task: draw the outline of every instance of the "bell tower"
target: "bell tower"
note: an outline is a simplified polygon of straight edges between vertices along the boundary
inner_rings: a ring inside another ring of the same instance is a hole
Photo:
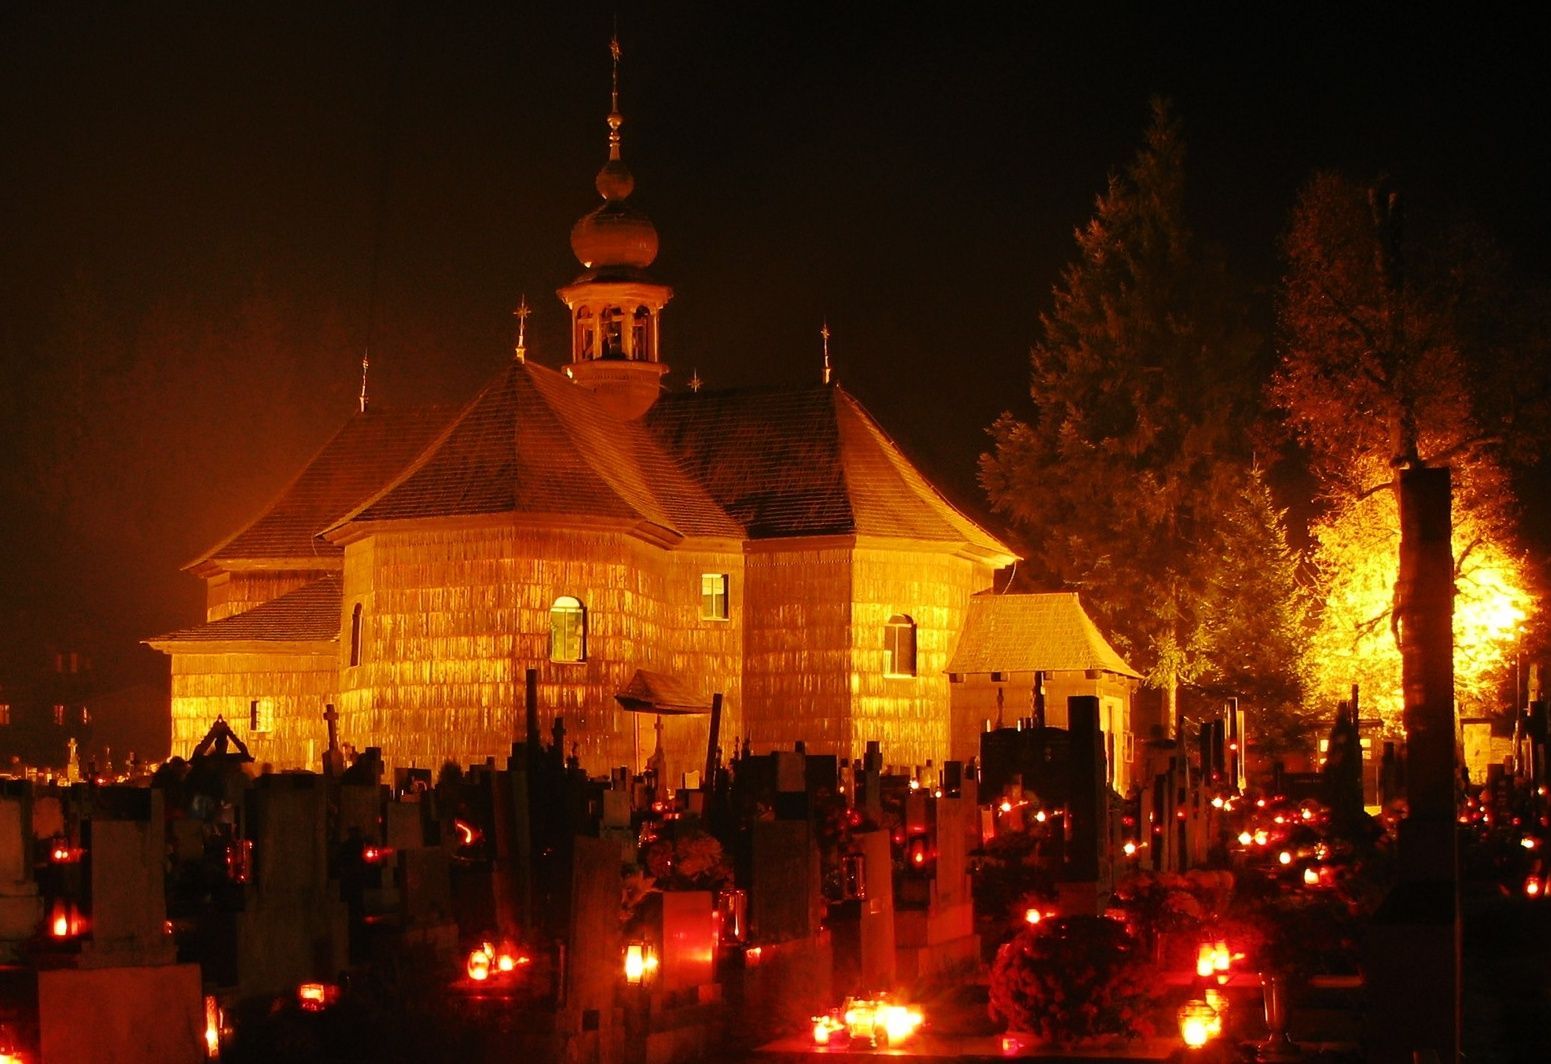
[[[604,202],[575,223],[570,234],[571,246],[584,272],[556,293],[569,310],[571,329],[571,361],[567,372],[578,383],[595,391],[616,413],[627,419],[643,415],[657,399],[667,367],[660,359],[660,315],[673,293],[670,287],[654,282],[646,272],[658,252],[658,235],[650,219],[629,201],[635,179],[620,157],[619,44],[616,36],[610,43],[613,67],[607,160],[596,176],[595,186]]]

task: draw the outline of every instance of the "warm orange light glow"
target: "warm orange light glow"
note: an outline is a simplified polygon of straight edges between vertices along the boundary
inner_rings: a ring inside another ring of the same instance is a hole
[[[1278,855],[1278,861],[1281,865],[1286,866],[1290,865],[1293,860],[1293,854],[1289,851],[1283,850]]]
[[[842,1017],[846,1031],[851,1039],[895,1047],[908,1040],[922,1024],[924,1017],[920,1009],[913,1006],[905,1006],[882,1000],[847,999]]]
[[[1000,803],[999,808],[1002,813],[1009,813],[1013,810],[1013,805],[1010,800],[1004,800]]]
[[[1303,875],[1303,881],[1306,886],[1317,886],[1319,883],[1319,872],[1312,866],[1304,868]]]
[[[1524,836],[1521,840],[1521,846],[1528,850],[1534,850],[1538,848],[1540,844],[1539,839],[1533,836]]]
[[[1265,830],[1261,829],[1255,831],[1252,838],[1255,845],[1260,846],[1264,846],[1268,844],[1269,836]]]
[[[53,938],[62,940],[77,937],[84,932],[84,921],[74,906],[62,900],[56,900],[50,911],[48,926],[49,933]]]
[[[302,1010],[312,1012],[321,1012],[331,1006],[338,1000],[339,988],[333,985],[313,982],[300,984],[297,990],[298,1003]]]
[[[1220,1022],[1214,1009],[1204,1001],[1197,999],[1186,1003],[1178,1012],[1181,1037],[1187,1047],[1191,1049],[1201,1049],[1214,1037],[1214,1028],[1220,1031]]]
[[[476,982],[482,982],[488,979],[491,973],[491,967],[492,957],[483,946],[470,951],[466,960],[465,969],[469,978]]]
[[[1201,978],[1208,978],[1212,976],[1215,970],[1213,945],[1209,943],[1202,943],[1198,949],[1196,964],[1196,975]]]
[[[1231,954],[1226,942],[1220,939],[1214,943],[1212,950],[1212,965],[1214,970],[1219,973],[1227,972],[1231,966]]]
[[[207,1060],[217,1060],[220,1056],[220,1012],[218,1000],[212,994],[204,997],[204,1011],[205,1021],[204,1038]]]
[[[1042,913],[1036,908],[1029,908],[1025,910],[1024,917],[1025,922],[1030,925],[1036,925],[1042,921]]]
[[[459,837],[459,846],[466,847],[473,845],[479,839],[480,834],[476,828],[461,819],[454,819],[453,826]]]
[[[1239,843],[1244,846],[1249,846],[1253,840],[1253,836],[1249,831],[1244,831],[1239,834],[1238,839]]]
[[[1530,897],[1538,897],[1542,891],[1542,881],[1538,876],[1532,875],[1525,880],[1524,887],[1524,893]]]
[[[1315,689],[1330,700],[1346,696],[1353,682],[1360,684],[1364,707],[1382,719],[1389,733],[1400,732],[1402,700],[1400,655],[1388,618],[1398,574],[1399,523],[1394,492],[1383,490],[1339,510],[1313,526],[1324,607],[1311,644]],[[1454,510],[1453,551],[1458,567],[1454,608],[1454,669],[1456,694],[1462,711],[1485,710],[1495,706],[1504,672],[1511,670],[1514,650],[1524,622],[1536,609],[1521,562],[1476,513],[1461,505]]]
[[[1134,857],[1138,851],[1138,845],[1133,841],[1127,840],[1122,847],[1123,851],[1127,857]]]
[[[627,982],[632,985],[641,985],[659,968],[659,960],[652,948],[634,942],[627,947],[624,963],[624,970]]]

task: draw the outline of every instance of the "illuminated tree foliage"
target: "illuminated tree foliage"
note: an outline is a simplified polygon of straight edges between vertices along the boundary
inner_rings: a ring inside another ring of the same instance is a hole
[[[1154,121],[1136,158],[1097,200],[1093,219],[1076,234],[1078,257],[1065,269],[1031,354],[1033,414],[1026,422],[1006,413],[991,427],[995,451],[982,457],[981,479],[996,510],[1010,516],[1022,534],[1035,583],[1079,590],[1107,635],[1163,695],[1168,723],[1177,726],[1179,685],[1203,682],[1223,689],[1266,668],[1278,689],[1296,690],[1295,655],[1279,651],[1298,642],[1297,610],[1267,585],[1291,588],[1292,569],[1280,519],[1254,466],[1244,431],[1253,411],[1252,359],[1256,345],[1221,261],[1201,250],[1183,219],[1184,151],[1177,125],[1163,103],[1154,103]],[[1253,660],[1254,653],[1270,647],[1272,660]]]
[[[1285,243],[1287,266],[1278,309],[1283,354],[1270,393],[1309,456],[1324,509],[1311,528],[1320,608],[1312,656],[1316,692],[1331,700],[1359,682],[1367,706],[1378,709],[1392,729],[1400,725],[1400,658],[1391,624],[1398,565],[1399,532],[1394,470],[1405,464],[1449,465],[1453,468],[1456,578],[1456,691],[1462,707],[1484,709],[1492,703],[1517,626],[1534,610],[1523,562],[1514,542],[1514,504],[1504,464],[1532,452],[1544,418],[1544,374],[1536,368],[1541,351],[1534,330],[1516,327],[1520,302],[1489,245],[1468,230],[1431,233],[1428,240],[1399,239],[1397,203],[1383,188],[1370,192],[1339,175],[1317,174],[1301,192]]]

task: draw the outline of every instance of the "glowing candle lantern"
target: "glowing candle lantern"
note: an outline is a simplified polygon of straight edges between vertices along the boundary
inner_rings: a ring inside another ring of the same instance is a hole
[[[1032,908],[1025,909],[1024,916],[1024,921],[1031,926],[1036,925],[1042,921],[1042,913],[1036,908]]]
[[[1213,944],[1203,942],[1198,949],[1196,964],[1196,975],[1202,979],[1209,978],[1214,974],[1215,969]]]
[[[1319,871],[1315,867],[1311,866],[1305,868],[1303,872],[1303,881],[1306,886],[1314,887],[1319,885],[1320,879]]]
[[[1123,852],[1128,857],[1133,857],[1138,853],[1138,845],[1133,841],[1127,840],[1123,846]]]
[[[1523,889],[1526,896],[1533,898],[1541,896],[1543,884],[1539,876],[1531,875],[1525,881]]]
[[[338,987],[330,984],[316,983],[303,983],[298,986],[297,994],[299,1007],[305,1011],[322,1012],[337,1001],[339,993]]]
[[[1293,858],[1293,856],[1290,851],[1283,850],[1278,855],[1278,861],[1281,865],[1286,866],[1291,865]]]
[[[1267,845],[1269,838],[1268,834],[1263,828],[1255,831],[1252,837],[1253,841],[1256,846],[1263,846]]]
[[[467,958],[465,968],[468,977],[475,982],[482,982],[488,979],[491,973],[492,955],[482,946],[471,951]]]
[[[1244,831],[1239,834],[1238,839],[1240,844],[1247,847],[1253,842],[1254,836],[1248,831]]]
[[[1231,953],[1225,941],[1220,939],[1213,944],[1212,951],[1212,966],[1214,971],[1220,974],[1229,972],[1231,965]]]
[[[84,922],[75,906],[62,900],[56,900],[50,911],[48,929],[50,936],[58,940],[65,940],[77,937],[84,932]]]
[[[627,983],[638,986],[648,982],[659,966],[659,962],[655,952],[642,943],[632,943],[627,948],[624,961],[624,970]]]
[[[1178,1018],[1181,1037],[1187,1047],[1193,1050],[1203,1048],[1213,1037],[1214,1028],[1220,1030],[1219,1021],[1215,1010],[1203,1000],[1193,999],[1180,1008]]]

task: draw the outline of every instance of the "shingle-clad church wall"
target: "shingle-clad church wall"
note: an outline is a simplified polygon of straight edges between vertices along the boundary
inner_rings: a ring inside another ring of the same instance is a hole
[[[992,575],[988,567],[942,552],[859,545],[853,555],[854,589],[851,660],[855,676],[848,744],[857,757],[870,739],[882,741],[885,762],[900,765],[924,765],[929,758],[939,763],[949,756],[951,716],[947,663],[963,625],[970,595],[989,587]],[[915,676],[890,676],[885,667],[885,628],[893,616],[907,616],[915,623]]]
[[[747,556],[746,647],[744,686],[744,733],[756,751],[790,747],[800,739],[814,752],[841,752],[851,745],[851,635],[852,584],[850,544],[761,546]]]
[[[391,764],[436,767],[448,759],[461,763],[504,756],[523,730],[523,670],[538,668],[541,729],[547,742],[552,719],[560,714],[585,768],[595,773],[635,761],[636,720],[620,708],[614,697],[638,668],[675,673],[709,690],[723,689],[730,723],[738,721],[739,621],[700,620],[700,570],[711,565],[732,575],[734,609],[740,608],[741,556],[732,552],[671,552],[618,530],[496,525],[458,529],[380,532],[347,548],[341,624],[341,734],[356,746],[379,745]],[[562,594],[578,598],[586,608],[587,660],[572,663],[549,660],[550,608]],[[664,735],[674,776],[703,758],[704,720],[671,720]],[[349,666],[349,631],[355,604],[362,605],[362,664]],[[640,758],[651,752],[652,719],[640,720]]]
[[[318,579],[322,571],[239,571],[223,574],[207,583],[207,621],[213,622],[245,612]]]
[[[314,653],[178,653],[171,656],[172,753],[186,758],[219,716],[225,718],[259,764],[269,763],[278,768],[319,768],[326,744],[326,727],[322,716],[324,705],[334,700],[338,673],[333,648],[321,649]],[[256,735],[251,728],[250,703],[255,700],[265,701],[273,724],[268,732]]]

